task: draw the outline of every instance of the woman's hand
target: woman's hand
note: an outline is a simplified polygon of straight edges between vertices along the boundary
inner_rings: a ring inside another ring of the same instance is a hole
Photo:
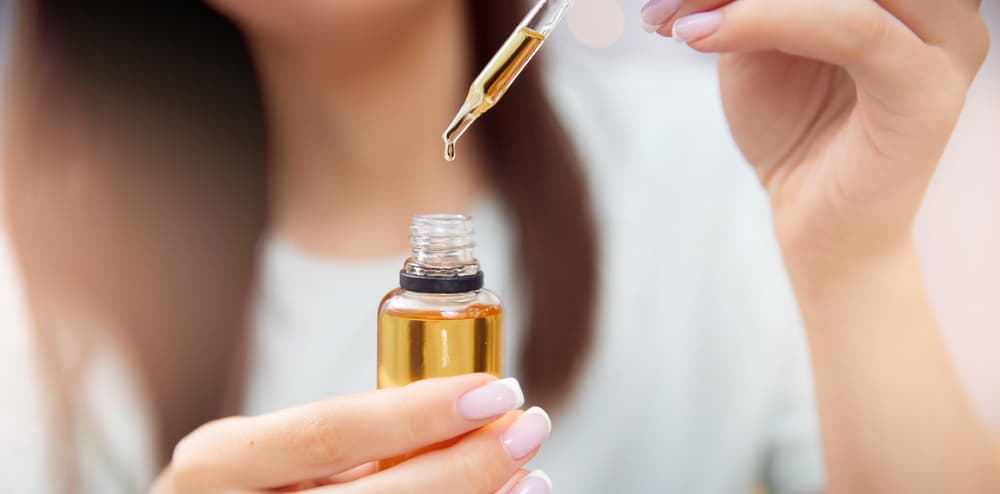
[[[1000,492],[1000,472],[986,434],[968,400],[944,345],[928,300],[911,233],[913,218],[962,108],[967,91],[987,53],[988,35],[974,0],[654,0],[643,9],[643,21],[701,51],[723,53],[720,62],[722,96],[734,137],[770,194],[778,237],[802,312],[811,351],[827,475],[830,493]]]
[[[791,270],[807,268],[812,276],[820,266],[838,271],[848,264],[897,250],[910,242],[912,220],[963,106],[966,93],[988,51],[989,37],[975,0],[655,0],[643,10],[644,22],[658,27],[660,33],[677,37],[698,51],[721,52],[720,73],[723,100],[733,134],[744,155],[755,168],[772,199],[778,237]]]
[[[495,380],[485,374],[421,381],[402,388],[338,397],[257,417],[227,418],[207,424],[183,439],[177,446],[170,466],[163,472],[152,489],[152,494],[268,492],[353,493],[504,493],[531,485],[536,489],[527,492],[547,493],[547,478],[541,473],[530,474],[519,468],[536,453],[551,427],[546,413],[537,407],[523,413],[514,410],[524,403],[519,386],[513,379]],[[428,448],[426,452],[386,470],[374,473],[374,461]]]

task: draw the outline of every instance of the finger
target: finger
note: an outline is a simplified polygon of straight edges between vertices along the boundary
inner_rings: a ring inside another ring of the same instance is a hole
[[[372,494],[406,492],[413,494],[491,494],[501,488],[537,451],[551,430],[551,423],[546,413],[540,408],[534,407],[523,413],[512,412],[500,420],[469,435],[452,447],[431,452],[411,459],[394,467],[351,483],[325,487],[309,492],[329,494]]]
[[[879,4],[917,37],[928,44],[943,47],[958,58],[962,69],[970,79],[977,73],[989,50],[990,38],[988,29],[979,12],[980,0],[878,0]],[[642,23],[647,29],[668,37],[672,36],[675,21],[692,14],[715,10],[733,2],[733,0],[650,0],[641,10]],[[822,9],[831,4],[844,7],[851,7],[863,3],[873,6],[871,0],[801,0],[807,6]],[[783,6],[782,2],[758,3],[757,7],[765,11],[778,12]]]
[[[495,492],[495,494],[510,494],[515,486],[524,478],[531,473],[529,470],[522,468],[516,472],[504,485]]]
[[[878,0],[883,7],[904,23],[918,36],[927,43],[944,49],[959,61],[959,67],[970,81],[974,78],[986,57],[989,50],[989,30],[979,12],[980,0]]]
[[[345,472],[330,477],[314,479],[275,489],[272,490],[275,492],[297,492],[322,486],[350,482],[374,473],[377,471],[377,465],[374,461],[351,469]]]
[[[978,16],[980,0],[878,0],[878,3],[909,27],[916,34],[929,43],[943,45],[960,35]],[[642,23],[649,28],[654,28],[662,34],[668,36],[672,34],[673,20],[695,13],[715,10],[735,0],[649,0],[641,10]],[[846,3],[870,2],[872,0],[802,0],[811,5],[819,6],[823,3],[837,2]]]
[[[148,492],[150,494],[171,494],[195,492],[208,492],[211,487],[200,479],[187,476],[176,477],[172,466],[168,465],[154,480]],[[231,489],[227,489],[226,493],[233,494],[255,494],[255,490]]]
[[[643,27],[649,32],[655,31],[665,36],[670,36],[674,20],[694,13],[717,9],[733,0],[650,0],[643,5],[640,12],[640,17]]]
[[[297,492],[322,486],[345,483],[357,480],[363,477],[377,473],[377,464],[373,462],[352,469],[332,477],[305,482],[277,490],[277,492]],[[517,492],[521,492],[529,485],[537,489],[536,485],[540,482],[548,485],[548,491],[529,491],[533,493],[542,494],[551,490],[551,479],[541,470],[530,471],[522,468],[502,487],[495,494],[511,494]],[[530,475],[533,476],[521,485],[521,481]]]
[[[530,472],[522,468],[517,475],[511,478],[496,494],[549,494],[552,490],[552,482],[548,475],[542,470],[535,470]]]
[[[928,43],[941,46],[947,46],[964,38],[964,30],[969,28],[971,22],[978,18],[979,1],[973,0],[877,0],[883,7],[908,26],[911,30]]]
[[[224,419],[207,425],[178,444],[172,464],[178,475],[199,478],[210,476],[218,485],[266,488],[289,485],[312,479],[329,477],[374,460],[398,455],[455,437],[487,424],[509,410],[519,407],[524,402],[519,386],[514,379],[496,380],[487,374],[425,380],[400,388],[338,397],[257,417]]]
[[[929,60],[934,53],[905,26],[874,2],[833,1],[809,2],[798,0],[739,0],[714,11],[697,14],[676,20],[673,34],[697,50],[715,52],[749,52],[775,50],[793,55],[816,59],[846,68],[865,91],[880,100],[908,109],[913,107],[913,103],[934,96],[934,78],[941,74],[927,74],[928,68],[940,65],[938,60]]]
[[[347,483],[372,474],[377,471],[377,462],[370,462],[334,476],[328,479],[329,484]]]

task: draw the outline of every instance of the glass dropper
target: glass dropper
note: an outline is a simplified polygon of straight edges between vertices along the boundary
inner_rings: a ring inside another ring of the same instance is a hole
[[[575,0],[539,0],[497,52],[471,85],[467,98],[454,119],[442,136],[445,143],[445,160],[454,161],[456,154],[455,145],[476,119],[496,105],[555,28],[565,16],[568,10],[573,4]]]

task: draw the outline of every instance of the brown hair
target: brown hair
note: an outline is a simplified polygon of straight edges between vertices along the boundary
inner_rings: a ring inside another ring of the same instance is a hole
[[[197,1],[127,2],[81,2],[77,0],[44,0],[25,17],[38,19],[22,38],[41,48],[44,56],[14,88],[21,100],[12,113],[19,115],[10,139],[20,151],[7,168],[8,212],[15,251],[22,268],[44,368],[61,391],[57,404],[66,414],[77,398],[71,368],[55,354],[67,335],[51,315],[55,309],[75,318],[82,310],[101,315],[101,325],[111,327],[139,370],[154,414],[164,461],[179,438],[223,412],[222,398],[242,380],[242,351],[248,337],[243,319],[254,270],[258,236],[265,226],[267,172],[264,125],[258,88],[248,52],[237,28]],[[573,145],[549,106],[537,67],[529,67],[499,105],[479,123],[489,176],[514,217],[521,272],[530,306],[520,377],[534,399],[553,406],[565,395],[575,371],[585,358],[591,335],[591,311],[596,291],[596,242],[586,187]],[[469,0],[475,68],[483,65],[524,13],[510,3]],[[81,164],[47,162],[42,155],[49,135],[72,143],[80,130],[88,131]],[[64,415],[61,422],[68,433],[70,421]],[[84,167],[83,174],[72,173],[71,167]]]

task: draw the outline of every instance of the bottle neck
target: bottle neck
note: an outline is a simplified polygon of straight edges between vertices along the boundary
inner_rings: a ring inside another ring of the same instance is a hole
[[[475,258],[473,252],[475,245],[473,228],[471,218],[463,215],[416,215],[410,228],[411,257],[406,260],[400,276],[401,287],[406,290],[434,293],[455,293],[463,291],[472,291],[482,288],[482,274],[479,263]]]

